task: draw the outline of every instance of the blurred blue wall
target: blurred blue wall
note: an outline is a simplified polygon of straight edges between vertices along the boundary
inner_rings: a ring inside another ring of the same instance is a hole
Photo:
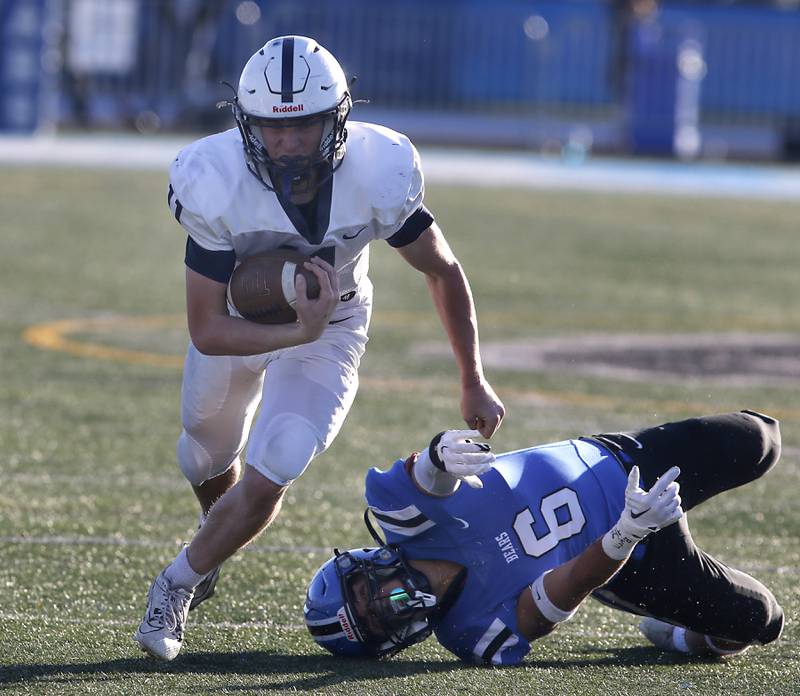
[[[404,128],[423,140],[534,147],[568,143],[577,131],[589,148],[650,154],[792,156],[800,141],[800,15],[771,5],[615,2],[608,0],[336,0],[3,0],[0,9],[0,129],[25,131],[49,122],[57,127],[154,130],[208,130],[227,126],[225,113],[215,111],[213,103],[227,95],[219,80],[235,84],[246,59],[270,37],[290,33],[312,35],[336,55],[347,73],[358,75],[353,96],[371,100],[358,114]],[[33,36],[19,32],[21,14],[43,14],[47,30]],[[24,69],[35,55],[46,55],[39,73]]]
[[[5,0],[0,3],[0,130],[25,131],[33,130],[39,122],[40,112],[42,37],[42,27],[44,23],[44,0],[27,0],[23,1]]]

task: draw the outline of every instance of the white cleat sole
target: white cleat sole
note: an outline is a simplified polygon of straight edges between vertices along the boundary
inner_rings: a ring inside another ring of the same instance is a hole
[[[181,648],[181,644],[174,646],[160,646],[148,645],[144,636],[137,631],[134,638],[142,652],[159,661],[169,662],[175,659],[179,653]]]

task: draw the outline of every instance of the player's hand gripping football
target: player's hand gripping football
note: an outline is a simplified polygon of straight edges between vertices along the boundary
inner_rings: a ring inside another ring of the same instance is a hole
[[[475,442],[473,438],[482,437],[478,430],[448,430],[438,435],[432,440],[429,450],[431,459],[436,467],[464,481],[473,488],[482,488],[483,484],[478,477],[492,468],[495,458],[488,443],[480,442]]]
[[[317,339],[321,335],[338,303],[340,295],[336,271],[330,264],[318,257],[313,257],[308,261],[303,266],[315,275],[320,285],[320,293],[316,299],[308,299],[307,294],[307,283],[302,274],[298,274],[295,280],[296,302],[295,307],[302,336],[305,342],[310,342]]]

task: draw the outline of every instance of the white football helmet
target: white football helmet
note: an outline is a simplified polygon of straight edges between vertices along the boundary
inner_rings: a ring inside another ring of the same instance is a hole
[[[347,134],[345,126],[352,104],[344,72],[333,55],[311,38],[300,36],[282,36],[269,41],[249,59],[241,75],[236,97],[229,103],[242,136],[246,161],[249,171],[270,190],[279,190],[287,195],[292,186],[309,181],[313,172],[318,168],[317,187],[327,180],[343,161]],[[297,125],[312,119],[323,119],[324,123],[318,151],[314,156],[270,158],[262,140],[259,126],[278,127]]]

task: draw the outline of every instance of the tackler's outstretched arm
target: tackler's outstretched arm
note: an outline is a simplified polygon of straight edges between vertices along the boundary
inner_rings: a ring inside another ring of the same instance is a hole
[[[579,606],[593,590],[609,581],[626,562],[636,544],[650,534],[678,521],[683,515],[677,480],[681,470],[674,466],[660,478],[648,492],[639,488],[639,469],[634,466],[629,475],[625,495],[625,506],[619,520],[602,538],[598,539],[576,557],[537,578],[519,597],[517,615],[520,631],[529,641],[551,632],[558,624],[572,617]]]

